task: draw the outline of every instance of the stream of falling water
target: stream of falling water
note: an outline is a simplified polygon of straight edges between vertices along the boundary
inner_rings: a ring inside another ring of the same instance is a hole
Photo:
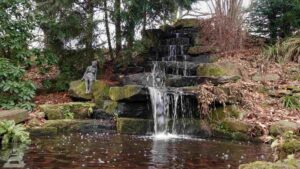
[[[177,134],[182,134],[182,127],[180,133],[176,130],[180,130],[178,128],[179,112],[181,117],[187,118],[191,117],[190,111],[186,111],[189,109],[189,103],[185,103],[183,98],[184,94],[180,89],[168,88],[165,83],[166,79],[166,74],[167,64],[160,64],[161,62],[153,62],[153,66],[151,76],[152,82],[152,86],[148,87],[150,95],[153,113],[155,138],[164,139],[182,137]],[[169,50],[167,58],[167,62],[168,61],[176,62],[176,67],[175,72],[173,71],[176,75],[180,75],[180,69],[183,69],[179,65],[177,53],[177,46],[179,50],[180,49],[179,53],[183,58],[185,63],[183,70],[183,76],[188,76],[187,65],[187,56],[184,51],[184,44],[189,43],[187,38],[182,38],[180,33],[175,33],[177,39],[167,40],[169,44]],[[181,122],[183,127],[183,131],[185,127],[185,122]],[[188,112],[187,115],[184,113]],[[180,44],[175,44],[178,42]]]

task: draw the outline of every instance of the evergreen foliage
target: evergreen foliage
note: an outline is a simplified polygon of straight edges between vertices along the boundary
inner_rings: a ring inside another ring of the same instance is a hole
[[[299,19],[300,11],[300,0],[255,0],[253,3],[253,9],[250,15],[251,25],[254,32],[260,35],[265,37],[269,37],[271,43],[275,43],[279,38],[285,38],[292,35],[300,26],[300,17]]]

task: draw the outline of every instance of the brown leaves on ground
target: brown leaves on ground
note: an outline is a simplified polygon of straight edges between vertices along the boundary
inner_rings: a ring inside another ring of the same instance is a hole
[[[26,71],[25,78],[25,80],[29,80],[33,81],[34,84],[38,87],[44,86],[43,85],[43,81],[48,80],[54,79],[59,75],[59,71],[58,67],[54,66],[50,67],[45,66],[45,68],[50,69],[46,72],[48,73],[44,73],[37,67],[33,67]]]
[[[271,97],[269,92],[275,90],[286,89],[287,86],[292,85],[300,86],[300,68],[299,64],[291,63],[277,64],[279,63],[271,63],[264,60],[261,55],[257,55],[260,53],[257,49],[251,50],[233,51],[220,54],[221,58],[217,62],[224,62],[229,61],[235,64],[237,64],[243,67],[241,71],[242,76],[242,80],[235,83],[228,83],[223,85],[215,86],[209,84],[201,85],[196,92],[199,94],[199,102],[201,110],[207,111],[212,102],[216,102],[223,103],[232,100],[246,112],[243,121],[251,124],[255,124],[261,127],[265,130],[273,123],[280,120],[286,120],[296,122],[300,122],[300,114],[299,110],[294,110],[285,108],[282,101],[282,98],[278,97]],[[254,74],[259,74],[263,76],[270,73],[279,75],[280,79],[276,81],[259,81],[257,82],[250,79]],[[215,92],[216,88],[231,89],[226,94],[226,95]]]
[[[54,104],[67,103],[72,101],[70,97],[69,97],[67,92],[58,92],[56,93],[48,93],[37,95],[34,100],[34,102],[36,105],[49,104]]]

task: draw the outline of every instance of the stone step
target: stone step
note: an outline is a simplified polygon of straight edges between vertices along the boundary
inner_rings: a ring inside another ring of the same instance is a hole
[[[95,104],[94,103],[84,102],[70,102],[72,103],[56,104],[50,104],[40,105],[39,108],[41,111],[45,113],[46,117],[46,119],[51,120],[55,120],[72,118],[77,119],[88,119],[90,118],[93,111],[93,109],[95,106]]]
[[[168,78],[166,81],[166,85],[172,87],[180,87],[195,86],[208,82],[209,82],[215,85],[224,84],[237,81],[241,78],[238,76],[233,76],[215,77],[211,77],[193,76],[185,76],[187,77],[179,76],[173,76],[175,77]]]
[[[14,123],[18,123],[25,122],[27,119],[28,121],[28,114],[29,114],[27,110],[17,109],[13,110],[8,110],[0,111],[0,120],[13,120],[16,122]]]
[[[206,82],[210,82],[215,85],[228,83],[231,82],[235,82],[241,78],[238,76],[228,76],[216,77],[196,76],[188,76],[172,75],[168,75],[165,81],[167,87],[179,87],[192,86],[196,86],[202,84]],[[123,84],[130,85],[153,86],[153,79],[151,73],[141,73],[139,74],[135,74],[124,76],[121,79]]]

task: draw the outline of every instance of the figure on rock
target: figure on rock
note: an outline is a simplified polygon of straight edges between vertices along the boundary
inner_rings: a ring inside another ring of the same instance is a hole
[[[82,79],[83,81],[84,79],[85,83],[86,93],[88,94],[92,92],[92,87],[95,80],[96,82],[97,74],[97,66],[98,62],[97,61],[93,61],[91,66],[88,66],[86,70]]]

